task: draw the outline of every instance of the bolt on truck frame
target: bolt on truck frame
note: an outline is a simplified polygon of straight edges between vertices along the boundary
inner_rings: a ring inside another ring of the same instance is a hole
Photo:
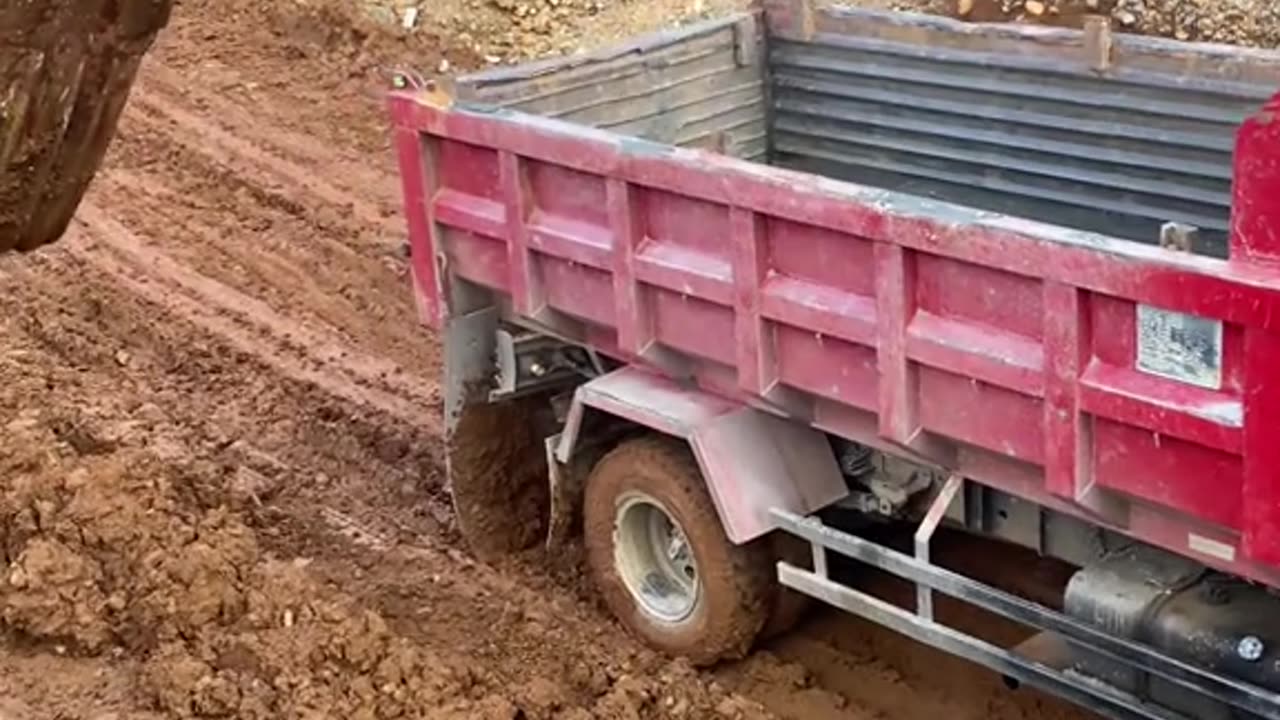
[[[461,530],[482,557],[583,533],[588,565],[607,603],[631,631],[658,648],[704,662],[745,653],[758,638],[785,628],[810,596],[1115,718],[1280,718],[1280,261],[1280,54],[1123,36],[1091,18],[1084,31],[961,23],[933,17],[814,7],[803,0],[766,0],[759,9],[590,55],[466,76],[453,85],[406,78],[391,100],[409,226],[415,294],[426,322],[444,334],[450,484]],[[942,523],[1034,549],[1078,566],[1057,607],[1045,607],[930,562],[931,537]],[[938,591],[1038,630],[1024,645],[1003,648],[943,624],[932,612]],[[916,605],[906,610],[841,582],[828,561],[846,556],[916,584]],[[914,553],[902,553],[857,534],[869,516],[917,523]]]

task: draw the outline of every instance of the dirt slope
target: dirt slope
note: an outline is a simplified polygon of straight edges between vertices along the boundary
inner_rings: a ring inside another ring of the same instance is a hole
[[[439,347],[418,324],[408,288],[397,184],[380,102],[387,73],[397,64],[482,66],[484,49],[455,35],[385,33],[369,17],[289,2],[186,0],[145,69],[108,163],[64,244],[0,264],[0,655],[0,718],[699,718],[1068,719],[1084,715],[1032,693],[1008,693],[996,677],[837,614],[820,612],[802,627],[744,662],[705,673],[656,655],[621,634],[581,578],[576,550],[552,564],[536,553],[493,569],[473,562],[459,542],[442,485],[439,433]],[[949,607],[952,616],[1009,643],[1018,635]]]
[[[1166,37],[1181,40],[1223,43],[1266,48],[1280,47],[1280,6],[1269,0],[859,0],[858,4],[877,4],[893,8],[952,15],[976,21],[1018,21],[1078,27],[1083,15],[1094,14],[1112,17],[1116,31]]]

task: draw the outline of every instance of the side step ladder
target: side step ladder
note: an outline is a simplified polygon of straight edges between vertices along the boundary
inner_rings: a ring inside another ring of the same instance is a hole
[[[963,486],[963,479],[953,475],[934,501],[915,535],[915,555],[908,555],[825,525],[821,520],[778,510],[771,511],[779,529],[809,542],[813,550],[813,572],[781,561],[778,565],[778,579],[783,585],[921,642],[986,667],[1010,679],[1059,696],[1106,717],[1119,719],[1188,720],[1186,716],[1073,670],[1070,662],[1055,663],[995,645],[937,622],[934,617],[932,593],[936,591],[1043,632],[1023,646],[1046,645],[1062,649],[1071,644],[1141,672],[1153,674],[1197,694],[1266,720],[1280,720],[1280,694],[1188,663],[1122,637],[1111,635],[1079,620],[932,564],[929,555],[930,541],[950,505]],[[915,613],[833,580],[828,573],[828,551],[853,559],[914,583],[918,591]]]

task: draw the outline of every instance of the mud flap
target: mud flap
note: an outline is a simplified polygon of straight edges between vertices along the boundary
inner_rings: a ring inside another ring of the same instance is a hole
[[[556,451],[562,436],[558,434],[545,440],[545,455],[548,469],[549,491],[549,513],[546,543],[548,550],[567,543],[572,534],[573,522],[581,503],[582,485],[578,477],[566,468],[561,466],[556,457]]]
[[[444,330],[446,354],[445,363],[446,461],[450,492],[459,529],[477,558],[488,562],[533,545],[543,538],[546,526],[548,498],[546,454],[544,450],[543,411],[549,407],[544,396],[532,396],[495,403],[488,402],[494,371],[494,356],[498,314],[494,307],[481,305],[478,309],[449,316]]]
[[[689,387],[633,367],[626,367],[579,386],[554,458],[563,465],[574,459],[588,409],[689,441],[728,538],[740,545],[765,535],[776,527],[771,510],[779,507],[801,515],[812,513],[845,497],[849,491],[825,435],[817,430]]]
[[[462,406],[448,439],[447,460],[451,494],[459,528],[475,555],[482,560],[491,561],[534,545],[543,539],[547,524],[549,496],[544,436],[537,429],[544,424],[539,417],[546,404],[545,398],[534,396],[498,403],[473,403]]]

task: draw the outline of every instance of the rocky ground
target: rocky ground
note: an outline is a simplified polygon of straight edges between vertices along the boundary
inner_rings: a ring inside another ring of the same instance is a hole
[[[365,15],[386,27],[417,28],[448,35],[455,44],[467,49],[488,64],[506,63],[553,54],[569,54],[627,37],[638,28],[659,29],[719,14],[744,6],[742,0],[544,0],[434,0],[412,3],[383,0],[363,0]]]
[[[489,64],[518,61],[553,53],[572,53],[633,34],[635,29],[670,26],[749,5],[746,0],[433,0],[415,3],[402,0],[359,0],[367,17],[384,27],[423,29],[446,35]],[[1269,0],[816,0],[820,3],[860,5],[886,9],[927,12],[984,21],[1020,21],[1077,26],[1082,16],[1090,14],[1109,15],[1118,30],[1180,39],[1270,48],[1280,47],[1280,5]]]
[[[905,9],[917,9],[985,20],[1012,20],[1071,25],[1078,23],[1078,17],[1089,14],[1110,15],[1119,31],[1147,34],[1184,40],[1223,43],[1268,48],[1280,47],[1280,7],[1269,0],[912,0],[897,4]]]
[[[705,672],[659,656],[628,639],[599,606],[573,551],[553,562],[535,552],[494,568],[472,561],[456,533],[443,485],[440,452],[439,346],[417,323],[401,248],[398,183],[380,101],[390,72],[396,66],[470,68],[579,47],[724,9],[729,0],[526,0],[432,0],[404,30],[404,6],[255,0],[185,0],[143,73],[110,160],[66,241],[33,256],[0,259],[0,717],[5,720],[163,718],[560,718],[713,718],[1076,719],[1083,714],[1033,693],[1006,691],[995,676],[839,614],[821,611],[747,660]],[[1009,643],[1020,634],[946,605],[948,617]],[[991,555],[956,543],[956,564]],[[1032,561],[1011,558],[1021,576]]]

